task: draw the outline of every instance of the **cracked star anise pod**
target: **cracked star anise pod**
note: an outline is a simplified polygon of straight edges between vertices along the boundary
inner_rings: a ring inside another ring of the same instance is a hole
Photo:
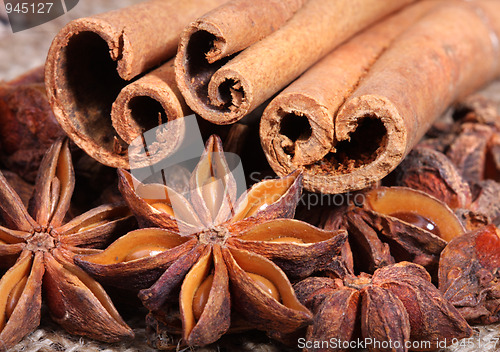
[[[349,243],[353,252],[354,268],[356,272],[372,272],[376,269],[399,261],[410,261],[425,267],[433,276],[437,274],[439,255],[446,245],[451,239],[464,233],[464,228],[456,216],[446,204],[435,198],[423,192],[404,187],[378,187],[359,193],[356,199],[363,199],[361,206],[352,205],[340,211],[332,212],[323,228],[328,229],[343,227],[349,232]]]
[[[431,130],[440,130],[439,134],[428,133],[423,141],[419,143],[420,147],[424,146],[444,153],[450,158],[466,181],[472,184],[485,179],[500,181],[500,116],[498,112],[498,102],[479,94],[475,94],[466,98],[457,104],[453,112],[453,120],[442,119],[434,124]]]
[[[436,150],[425,147],[416,147],[409,153],[398,167],[394,170],[395,178],[395,185],[407,187],[425,192],[446,203],[451,209],[464,208],[469,207],[472,200],[472,196],[470,188],[468,184],[463,178],[456,167],[446,155]]]
[[[326,277],[310,277],[294,285],[298,299],[314,313],[313,324],[307,328],[306,338],[308,342],[305,351],[349,351],[349,341],[361,336],[361,341],[373,341],[365,347],[370,351],[387,351],[430,350],[450,344],[455,340],[472,336],[472,330],[465,320],[453,306],[445,300],[439,291],[430,281],[430,276],[422,266],[408,262],[401,262],[376,270],[372,277],[365,274],[358,276],[349,276],[342,279],[333,279]],[[324,341],[332,343],[325,347]]]
[[[470,187],[451,160],[445,154],[429,148],[418,147],[411,151],[395,171],[395,184],[426,192],[444,202],[453,210],[467,230],[474,230],[491,223],[500,226],[500,204],[497,197],[500,192],[500,183],[490,179],[481,180]]]
[[[454,116],[459,126],[457,134],[446,150],[446,154],[456,166],[462,175],[469,183],[473,184],[485,179],[489,179],[500,182],[500,116],[497,109],[498,103],[477,94],[469,97],[462,102],[456,109]]]
[[[206,345],[219,339],[235,322],[235,316],[245,320],[247,326],[270,332],[276,330],[291,332],[311,322],[312,316],[308,309],[299,302],[285,273],[294,278],[303,278],[326,265],[330,259],[338,253],[347,236],[346,231],[326,231],[292,218],[301,190],[301,173],[295,172],[283,178],[262,181],[249,189],[236,201],[236,181],[227,164],[219,137],[213,136],[207,142],[205,150],[190,179],[190,190],[185,196],[162,184],[140,184],[127,171],[119,170],[121,190],[131,209],[143,223],[154,224],[160,228],[145,228],[129,233],[112,244],[101,254],[77,257],[76,261],[83,268],[102,281],[121,286],[144,288],[138,295],[158,320],[170,309],[169,302],[173,300],[179,308],[184,342],[188,345]]]
[[[477,323],[488,324],[500,321],[500,231],[493,225],[489,225],[480,229],[465,234],[452,240],[442,252],[439,267],[439,287],[445,298],[453,304],[469,323]]]
[[[28,181],[34,182],[36,174],[45,151],[58,138],[64,136],[64,132],[58,124],[47,98],[44,82],[44,70],[43,66],[32,70],[9,82],[0,82],[0,137],[0,159],[9,169],[15,172]]]
[[[59,140],[50,147],[42,161],[37,178],[34,194],[28,211],[17,194],[0,174],[0,204],[7,227],[0,226],[0,250],[1,266],[7,265],[12,267],[0,279],[0,351],[6,351],[39,325],[42,296],[42,287],[51,315],[54,320],[71,333],[89,336],[96,339],[110,342],[133,336],[132,330],[125,324],[102,287],[87,274],[73,263],[74,254],[90,253],[97,251],[91,248],[104,244],[110,240],[110,236],[131,226],[135,220],[124,205],[103,205],[79,216],[66,223],[63,221],[69,206],[74,186],[74,175],[70,153],[67,141]]]

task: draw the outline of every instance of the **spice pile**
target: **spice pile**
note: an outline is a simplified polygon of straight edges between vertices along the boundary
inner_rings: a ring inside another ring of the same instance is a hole
[[[497,349],[500,343],[500,234],[500,88],[493,98],[471,93],[499,76],[500,4],[494,0],[457,1],[367,0],[327,2],[316,0],[213,0],[195,1],[151,0],[120,10],[74,20],[61,29],[52,42],[45,65],[7,82],[0,82],[0,210],[0,351],[21,349],[54,322],[72,335],[86,337],[86,345],[63,339],[40,348],[86,350],[105,348],[146,350],[145,341],[154,349],[334,351],[356,346],[374,351]],[[184,117],[194,112],[204,144],[196,158],[181,155],[191,126]],[[488,326],[481,331],[493,331],[486,342],[474,332],[474,325]],[[182,160],[174,164],[164,164],[178,155]],[[230,153],[238,154],[241,163],[235,162]]]

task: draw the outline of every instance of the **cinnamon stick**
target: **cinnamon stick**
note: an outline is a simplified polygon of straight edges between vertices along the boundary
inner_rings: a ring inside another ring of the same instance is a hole
[[[239,120],[293,80],[319,59],[345,40],[365,26],[415,0],[341,0],[335,1],[309,0],[299,8],[299,1],[243,1],[232,1],[224,7],[205,16],[189,26],[182,34],[176,61],[176,76],[179,87],[189,106],[202,117],[214,123],[227,124]],[[241,18],[256,26],[241,23]],[[238,45],[239,38],[249,38]],[[282,26],[279,30],[272,32],[277,26]],[[256,43],[255,40],[262,37],[266,37]]]
[[[168,124],[168,134],[165,138],[165,143],[156,143],[157,147],[154,154],[150,153],[145,157],[136,153],[128,155],[129,159],[133,158],[134,168],[143,167],[154,164],[173,152],[182,140],[184,124],[181,118],[190,114],[190,110],[185,103],[175,81],[175,75],[172,59],[163,65],[124,87],[120,92],[112,105],[111,116],[112,125],[118,135],[126,144],[130,145],[144,132],[152,129],[164,123],[176,121]],[[159,128],[156,132],[156,141],[161,140],[161,131]]]
[[[137,76],[166,61],[175,55],[181,30],[191,21],[215,7],[225,2],[225,0],[190,0],[186,1],[166,0],[151,0],[130,7],[72,21],[63,28],[54,39],[47,57],[45,77],[49,99],[56,117],[64,130],[74,141],[80,147],[94,158],[106,165],[125,168],[129,166],[126,153],[128,144],[113,128],[110,118],[113,103],[122,89]],[[154,109],[158,103],[151,99],[145,104],[139,105],[146,113]],[[164,96],[166,88],[160,93],[164,95],[159,105],[169,100],[175,101],[176,109],[180,103],[174,92],[169,99]],[[170,107],[165,113],[167,119],[176,118],[168,115]],[[158,79],[158,71],[151,74]],[[153,116],[154,122],[158,121],[158,116]]]
[[[333,52],[287,89],[268,106],[261,122],[260,137],[267,158],[276,173],[285,174],[296,168],[304,169],[304,185],[307,190],[328,193],[339,193],[363,188],[381,179],[396,167],[417,142],[436,118],[442,114],[449,105],[500,75],[498,39],[500,35],[500,1],[482,0],[474,2],[444,2],[410,26],[392,41],[378,34],[392,26],[386,22],[371,28]],[[390,21],[397,25],[397,17],[402,18],[421,6],[429,6],[422,3],[395,16]],[[373,45],[366,44],[367,37],[375,40]]]

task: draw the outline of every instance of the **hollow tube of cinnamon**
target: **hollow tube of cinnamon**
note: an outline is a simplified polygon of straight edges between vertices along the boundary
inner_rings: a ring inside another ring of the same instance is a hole
[[[307,94],[292,105],[286,106],[286,95],[294,92],[293,86],[268,107],[261,122],[261,141],[269,162],[277,174],[284,174],[296,168],[303,168],[305,188],[312,191],[328,193],[340,193],[364,188],[384,177],[397,166],[435,120],[450,104],[500,75],[500,51],[498,39],[500,35],[500,2],[493,0],[482,0],[473,2],[443,2],[405,30],[388,46],[372,64],[347,60],[353,56],[350,48],[360,37],[352,40],[304,75],[304,81],[297,80],[295,88],[298,93],[303,86]],[[330,60],[341,67],[323,69],[334,70],[346,70],[346,77],[338,76],[336,80],[325,80],[325,71],[317,68]],[[308,110],[301,102],[320,98],[326,92],[325,104],[318,99],[319,104]],[[306,86],[312,82],[316,82],[313,89]],[[373,28],[366,31],[362,36],[368,35]],[[318,133],[323,127],[328,133]],[[293,128],[301,129],[291,134]],[[343,53],[347,56],[334,58]],[[363,70],[368,70],[364,78]]]
[[[110,117],[112,105],[120,92],[131,80],[174,56],[176,52],[180,33],[186,25],[201,15],[226,2],[226,0],[150,0],[130,7],[72,21],[65,26],[55,37],[49,50],[45,68],[45,80],[50,103],[61,126],[77,145],[98,161],[109,166],[128,168],[127,144],[116,132],[113,128]]]
[[[280,173],[320,161],[334,148],[334,117],[345,100],[351,94],[372,65],[397,36],[432,9],[439,5],[439,1],[432,0],[418,2],[408,6],[385,19],[369,27],[342,45],[335,49],[312,67],[275,97],[267,107],[262,116],[260,127],[261,142],[269,162],[275,171]],[[304,180],[307,185],[310,180]]]
[[[156,143],[154,154],[148,153],[148,158],[143,158],[139,155],[128,155],[130,164],[130,158],[134,158],[133,163],[135,168],[140,167],[146,167],[159,161],[173,152],[181,141],[184,134],[184,126],[181,118],[190,114],[190,110],[185,103],[176,85],[173,63],[173,58],[163,65],[124,87],[120,92],[112,105],[111,116],[112,125],[118,135],[130,146],[144,132],[152,129],[164,123],[176,120],[176,123],[168,124],[169,131],[164,143]],[[157,135],[156,141],[162,140],[162,137]],[[155,133],[163,133],[160,128]]]
[[[233,30],[251,35],[259,27],[241,26],[238,20],[230,21],[214,12],[214,18],[203,18],[202,23],[206,26],[194,31],[192,25],[183,32],[176,58],[176,74],[178,85],[189,106],[202,117],[216,124],[228,124],[239,120],[292,81],[318,60],[342,42],[363,28],[380,18],[416,0],[339,0],[335,1],[309,0],[286,22],[281,21],[286,17],[279,17],[281,27],[239,53],[245,47],[239,46],[235,49],[225,49],[223,44],[227,41],[223,36],[224,32],[210,32],[210,27],[229,26]],[[231,54],[220,60],[219,52]],[[260,7],[265,7],[268,1],[261,1]],[[258,19],[267,24],[267,17]],[[273,22],[273,18],[269,16],[269,21]],[[210,46],[212,40],[216,45]]]

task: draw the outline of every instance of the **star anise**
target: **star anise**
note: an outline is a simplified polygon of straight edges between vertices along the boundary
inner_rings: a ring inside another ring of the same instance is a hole
[[[324,225],[325,229],[345,228],[349,233],[349,242],[353,251],[357,254],[354,258],[354,265],[357,272],[372,272],[376,269],[400,261],[410,261],[424,266],[433,276],[437,274],[439,255],[449,240],[464,233],[464,228],[456,216],[446,204],[435,198],[423,192],[404,187],[377,187],[358,194],[355,199],[361,199],[363,203],[358,206],[353,204],[331,213]]]
[[[498,102],[486,98],[478,93],[468,97],[455,107],[453,114],[454,120],[447,119],[437,122],[431,130],[440,130],[437,134],[429,132],[419,146],[408,155],[395,172],[397,184],[425,191],[448,204],[458,215],[468,230],[474,230],[490,223],[500,226],[500,205],[498,201],[498,195],[500,191],[500,116],[498,112]]]
[[[457,339],[471,336],[472,329],[454,307],[446,301],[438,290],[430,281],[430,276],[422,266],[407,262],[401,262],[376,270],[373,275],[348,276],[342,279],[335,279],[327,277],[310,277],[294,285],[299,300],[314,312],[314,322],[307,330],[306,339],[308,343],[307,351],[333,351],[348,350],[350,341],[360,336],[370,351],[387,351],[430,350],[450,344]],[[331,342],[327,347],[324,341]]]
[[[500,321],[500,231],[493,224],[480,229],[469,232],[452,240],[442,252],[439,267],[439,287],[445,298],[453,304],[469,323],[477,323],[488,324]]]
[[[269,332],[275,330],[291,332],[311,322],[312,314],[297,299],[285,272],[293,278],[303,278],[327,265],[332,256],[337,255],[346,239],[346,231],[325,231],[292,218],[301,190],[301,173],[297,171],[281,179],[266,180],[256,184],[236,200],[236,181],[227,164],[219,137],[212,136],[207,142],[205,150],[190,179],[190,190],[185,196],[162,184],[141,184],[126,171],[119,170],[120,188],[131,209],[143,223],[152,224],[161,228],[144,228],[130,233],[119,239],[100,254],[79,257],[76,262],[93,275],[106,282],[121,286],[144,288],[139,295],[143,302],[155,315],[156,319],[168,318],[168,301],[177,295],[184,341],[189,345],[206,345],[219,339],[229,328],[235,316],[243,317],[248,326]]]
[[[132,215],[124,205],[104,205],[91,210],[65,223],[64,218],[69,207],[74,186],[74,175],[68,141],[59,140],[50,147],[42,161],[36,182],[35,190],[28,211],[17,194],[0,173],[0,204],[7,227],[0,226],[0,256],[2,266],[11,266],[0,281],[0,352],[8,349],[39,325],[42,296],[42,287],[53,319],[71,333],[89,336],[96,339],[110,342],[133,336],[132,330],[125,324],[102,287],[87,274],[73,263],[73,255],[96,252],[92,248],[106,244],[110,239],[110,235],[129,228],[134,222]]]
[[[457,215],[467,230],[474,230],[490,223],[500,225],[500,204],[497,197],[500,192],[500,183],[490,179],[478,180],[470,185],[462,176],[458,169],[446,155],[438,151],[425,147],[418,147],[411,151],[395,171],[395,185],[408,187],[425,192],[446,203]]]

